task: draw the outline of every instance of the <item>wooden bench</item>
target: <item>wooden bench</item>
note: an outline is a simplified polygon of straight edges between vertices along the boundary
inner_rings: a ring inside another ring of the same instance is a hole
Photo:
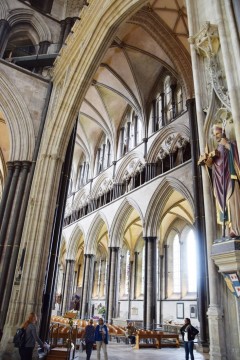
[[[160,348],[160,342],[161,344],[160,337],[163,333],[161,331],[139,330],[138,330],[136,334],[136,343],[133,349],[140,349],[140,347],[153,347]],[[139,342],[143,339],[148,340],[150,339],[155,341],[154,342],[150,344],[148,343],[141,343]]]
[[[125,333],[126,331],[126,329],[122,327],[118,326],[110,325],[108,325],[109,335],[111,337],[115,337],[118,343],[119,341],[120,343],[120,339],[123,339],[126,343],[127,338]]]
[[[179,336],[178,334],[168,333],[163,333],[160,337],[160,348],[163,347],[178,347],[180,346],[179,341]],[[176,340],[174,341],[176,342],[166,342],[162,343],[162,339]]]
[[[139,330],[141,331],[137,331],[136,338],[136,345],[135,343],[134,349],[140,349],[140,347],[155,347],[158,349],[168,346],[179,347],[179,336],[178,334],[168,333],[164,333],[161,331]],[[143,339],[148,340],[153,340],[153,342],[151,343],[141,343],[142,338]],[[175,340],[175,342],[162,342],[163,339]]]

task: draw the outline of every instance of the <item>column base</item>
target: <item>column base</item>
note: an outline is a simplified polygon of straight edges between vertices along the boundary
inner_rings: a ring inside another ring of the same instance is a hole
[[[19,353],[18,348],[15,348],[13,342],[14,331],[16,331],[16,327],[13,328],[9,327],[6,325],[4,328],[4,330],[0,345],[0,359],[5,360],[18,360],[19,358]]]
[[[209,353],[210,349],[209,343],[200,343],[200,342],[196,344],[196,351],[200,353],[205,353],[205,354]]]
[[[209,325],[210,345],[210,349],[209,353],[210,357],[210,360],[227,360],[226,353],[225,338],[224,334],[223,313],[222,309],[220,309],[220,307],[216,305],[210,305],[207,313],[208,317]]]

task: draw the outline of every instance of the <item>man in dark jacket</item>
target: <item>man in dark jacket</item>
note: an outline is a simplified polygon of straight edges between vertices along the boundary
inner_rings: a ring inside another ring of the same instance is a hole
[[[86,360],[90,360],[91,355],[93,347],[93,345],[95,341],[95,328],[93,324],[93,320],[91,319],[90,318],[89,323],[85,328],[84,332],[82,336],[83,339],[85,339],[86,345],[86,353],[87,355]]]
[[[191,360],[194,360],[193,350],[194,344],[193,340],[194,342],[195,337],[199,332],[196,328],[191,325],[191,322],[189,318],[185,318],[185,322],[184,326],[180,329],[183,339],[185,351],[185,359],[188,360],[189,360],[189,353],[191,357]]]

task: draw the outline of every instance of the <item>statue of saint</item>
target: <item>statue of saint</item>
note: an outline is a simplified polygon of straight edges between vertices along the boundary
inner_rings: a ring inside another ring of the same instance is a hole
[[[231,238],[240,238],[240,164],[238,151],[236,142],[228,140],[226,137],[224,129],[219,125],[215,125],[213,129],[213,134],[218,145],[216,150],[209,154],[207,154],[204,162],[208,167],[212,168],[214,197],[215,196],[216,201],[217,217],[217,222],[223,226],[223,237],[225,237],[225,229],[227,225],[228,235]]]

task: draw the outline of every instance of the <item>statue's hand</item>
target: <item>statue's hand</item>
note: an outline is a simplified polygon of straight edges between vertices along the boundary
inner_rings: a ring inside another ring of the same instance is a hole
[[[209,166],[207,167],[212,167],[213,162],[213,158],[212,157],[208,157],[205,161],[205,165]]]

